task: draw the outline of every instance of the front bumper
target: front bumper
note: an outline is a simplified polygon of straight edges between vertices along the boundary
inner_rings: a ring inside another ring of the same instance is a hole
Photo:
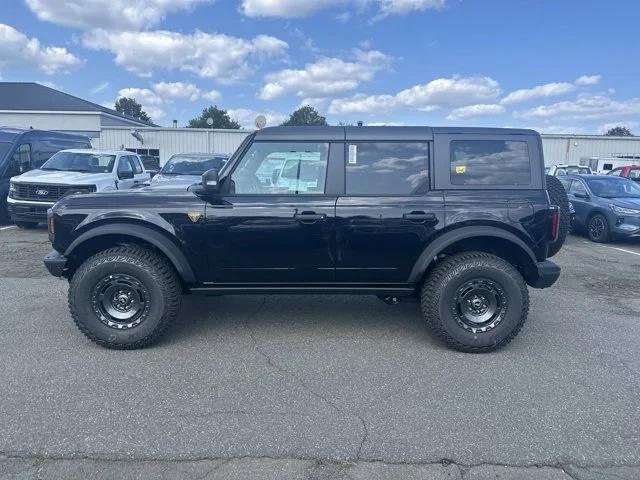
[[[54,250],[45,256],[44,261],[45,266],[51,275],[58,277],[63,277],[67,268],[67,257]]]
[[[7,206],[11,219],[15,221],[46,222],[47,218],[47,210],[51,208],[56,202],[42,202],[19,200],[11,198],[7,198]]]
[[[552,261],[546,260],[545,261],[536,263],[537,271],[537,279],[530,284],[531,287],[541,289],[552,286],[558,279],[561,271],[561,268]]]

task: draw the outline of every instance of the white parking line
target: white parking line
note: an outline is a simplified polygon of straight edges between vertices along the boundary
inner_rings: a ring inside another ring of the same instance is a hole
[[[592,242],[583,241],[582,243],[590,245],[596,245],[603,248],[611,249],[626,253],[628,253],[633,255],[640,256],[640,253],[638,252],[633,251],[618,247],[608,246],[607,245],[595,244]]]
[[[11,225],[13,226],[0,227],[0,231],[9,229],[17,227],[15,225]]]

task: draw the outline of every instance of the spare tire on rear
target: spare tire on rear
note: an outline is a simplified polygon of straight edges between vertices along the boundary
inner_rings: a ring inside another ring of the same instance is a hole
[[[559,233],[557,238],[554,242],[549,244],[548,251],[548,256],[551,257],[558,253],[562,247],[566,239],[570,226],[570,214],[569,203],[565,189],[559,179],[554,176],[546,175],[546,182],[548,194],[552,205],[558,206],[560,210],[560,218]]]

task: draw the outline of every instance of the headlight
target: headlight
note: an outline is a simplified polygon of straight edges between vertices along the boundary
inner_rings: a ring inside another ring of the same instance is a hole
[[[11,182],[9,187],[9,191],[8,193],[9,197],[13,197],[17,192],[17,188],[13,182]]]
[[[96,187],[94,184],[93,186],[89,186],[75,187],[70,188],[66,191],[64,196],[92,193],[96,191]]]
[[[636,209],[626,208],[611,204],[610,207],[613,211],[615,213],[619,215],[640,215],[640,210]]]

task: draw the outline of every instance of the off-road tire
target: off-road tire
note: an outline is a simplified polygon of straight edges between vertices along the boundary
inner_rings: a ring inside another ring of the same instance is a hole
[[[38,222],[20,221],[14,221],[15,225],[21,229],[33,229],[37,228],[38,224]]]
[[[554,242],[549,244],[547,256],[551,257],[558,253],[565,242],[567,234],[569,233],[571,220],[570,215],[569,203],[566,191],[559,179],[554,176],[546,175],[547,191],[552,205],[558,206],[560,210],[560,221],[558,237]]]
[[[609,242],[611,236],[609,224],[606,217],[603,214],[597,213],[592,216],[589,219],[586,226],[586,232],[589,239],[594,242],[599,243],[605,243]],[[594,222],[602,222],[600,226],[603,226],[602,232],[600,234],[596,234],[593,230],[593,226]]]
[[[173,267],[166,258],[148,249],[137,246],[121,246],[102,251],[88,258],[75,272],[70,282],[68,297],[69,308],[73,319],[80,331],[92,341],[106,348],[127,350],[147,347],[157,342],[176,318],[180,308],[182,291],[179,279]],[[105,324],[95,312],[91,299],[97,284],[112,274],[126,274],[138,280],[148,292],[149,313],[139,325],[123,330],[118,330]]]
[[[429,273],[423,285],[421,293],[421,307],[422,313],[430,329],[450,347],[463,352],[482,353],[494,351],[509,343],[519,332],[527,319],[529,307],[529,297],[526,283],[520,273],[508,262],[494,255],[482,252],[466,252],[446,258]],[[464,283],[477,279],[494,282],[499,285],[506,299],[503,319],[493,327],[483,332],[473,332],[460,325],[452,307],[457,292]]]

